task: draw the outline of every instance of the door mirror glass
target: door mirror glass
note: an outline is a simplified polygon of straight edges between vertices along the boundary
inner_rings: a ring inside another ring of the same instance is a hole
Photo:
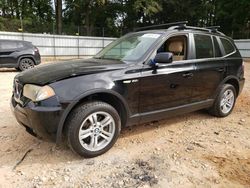
[[[173,59],[173,54],[169,52],[162,52],[157,54],[156,55],[156,56],[154,60],[156,63],[161,63],[163,64],[172,63]]]

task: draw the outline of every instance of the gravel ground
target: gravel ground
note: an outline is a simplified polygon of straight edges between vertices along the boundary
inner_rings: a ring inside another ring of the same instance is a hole
[[[0,69],[0,91],[1,95],[0,106],[0,187],[95,187],[132,187],[146,188],[151,187],[229,187],[250,187],[250,67],[250,63],[245,64],[246,82],[243,92],[238,99],[235,109],[229,117],[223,118],[216,118],[209,115],[204,111],[200,111],[171,118],[162,121],[130,127],[123,130],[120,137],[114,147],[107,153],[101,156],[90,159],[81,158],[64,145],[55,148],[55,144],[41,141],[27,134],[23,128],[16,123],[9,106],[13,79],[17,72],[12,69]],[[29,151],[23,161],[17,165],[27,151]]]

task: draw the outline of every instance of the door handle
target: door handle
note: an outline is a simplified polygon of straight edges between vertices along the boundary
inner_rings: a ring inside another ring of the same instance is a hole
[[[176,89],[179,85],[180,84],[172,84],[174,83],[170,84],[170,88],[172,89]]]
[[[225,68],[217,68],[216,70],[219,72],[224,72],[225,70]]]
[[[181,75],[185,78],[189,78],[193,77],[193,73],[189,73],[191,72],[187,73],[183,73],[185,74]]]

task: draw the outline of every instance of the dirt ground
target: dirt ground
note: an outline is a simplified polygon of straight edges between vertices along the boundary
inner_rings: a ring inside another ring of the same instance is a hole
[[[65,145],[57,147],[52,143],[41,141],[29,135],[16,121],[11,112],[9,105],[13,79],[17,72],[11,69],[0,69],[0,91],[1,95],[0,108],[0,187],[89,187],[99,188],[104,187],[138,187],[142,188],[155,187],[223,187],[227,188],[242,187],[250,187],[250,62],[245,64],[246,80],[245,88],[237,101],[236,107],[231,115],[225,118],[216,118],[209,115],[205,111],[200,111],[171,118],[158,122],[134,126],[123,130],[120,137],[114,147],[104,155],[90,159],[84,159],[75,154]],[[29,151],[23,161],[17,165],[27,151]]]

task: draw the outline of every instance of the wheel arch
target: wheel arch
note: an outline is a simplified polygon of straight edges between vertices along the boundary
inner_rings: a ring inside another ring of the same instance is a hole
[[[19,68],[20,62],[21,60],[25,58],[27,58],[31,59],[34,63],[35,65],[36,63],[36,62],[33,56],[31,55],[22,55],[18,57],[18,62],[17,60],[18,63],[17,64]]]
[[[232,77],[228,77],[228,78],[224,80],[224,84],[229,84],[233,85],[236,91],[236,94],[238,97],[240,88],[239,79],[237,77],[231,76]]]
[[[214,98],[216,98],[216,97],[219,92],[222,85],[226,84],[230,84],[234,86],[236,91],[236,95],[238,96],[240,91],[240,87],[239,80],[236,76],[229,76],[225,78],[221,83],[216,90],[215,95],[214,93]]]
[[[64,112],[60,120],[57,130],[56,138],[56,142],[57,144],[61,142],[62,140],[62,135],[64,130],[66,126],[65,123],[70,114],[77,106],[82,104],[88,101],[97,101],[97,100],[108,103],[116,109],[121,118],[121,121],[122,127],[126,125],[128,118],[130,115],[130,113],[128,105],[123,97],[118,93],[114,91],[110,90],[94,90],[87,92],[80,96],[75,100],[71,103],[69,105]]]

